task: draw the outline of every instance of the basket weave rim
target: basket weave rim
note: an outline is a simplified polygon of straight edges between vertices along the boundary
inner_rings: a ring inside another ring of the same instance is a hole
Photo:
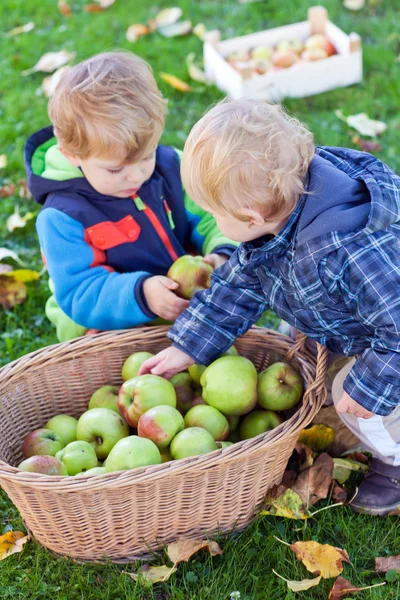
[[[325,380],[328,364],[328,353],[326,348],[317,343],[317,358],[305,348],[306,335],[300,334],[295,342],[289,337],[273,330],[253,326],[246,335],[253,332],[263,335],[267,340],[271,337],[282,344],[287,348],[288,360],[295,359],[312,367],[315,377],[313,382],[309,381],[303,396],[303,402],[297,411],[288,419],[272,430],[249,439],[237,442],[226,448],[215,450],[209,453],[155,465],[85,477],[53,476],[23,471],[0,460],[0,477],[15,482],[37,489],[56,489],[74,492],[90,492],[107,487],[122,487],[170,475],[176,475],[188,467],[201,469],[224,461],[228,458],[232,460],[239,460],[243,454],[247,456],[265,446],[272,447],[280,443],[284,435],[288,433],[292,434],[302,429],[305,421],[309,421],[310,412],[317,413],[326,396]],[[0,368],[0,393],[2,384],[9,382],[34,363],[61,362],[74,358],[90,350],[94,338],[103,340],[105,345],[125,341],[139,341],[144,340],[149,333],[150,327],[142,327],[101,333],[56,344],[29,353]],[[153,326],[150,331],[163,337],[169,329],[169,326]],[[313,397],[319,394],[318,398]]]

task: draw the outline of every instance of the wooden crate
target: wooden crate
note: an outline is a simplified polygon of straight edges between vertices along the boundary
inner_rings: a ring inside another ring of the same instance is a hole
[[[307,11],[309,20],[226,40],[220,42],[220,34],[218,30],[209,33],[204,43],[204,64],[207,78],[232,99],[237,99],[244,96],[278,102],[286,97],[304,97],[360,82],[362,78],[362,59],[361,38],[355,33],[346,34],[338,27],[329,21],[326,9],[321,6],[314,6]],[[282,40],[297,39],[305,41],[309,36],[324,32],[336,48],[338,53],[318,61],[296,64],[291,67],[254,76],[246,68],[239,72],[224,59],[234,52],[245,51],[257,46],[274,46]]]

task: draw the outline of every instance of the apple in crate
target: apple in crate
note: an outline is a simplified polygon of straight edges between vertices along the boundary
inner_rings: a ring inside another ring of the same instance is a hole
[[[206,289],[210,287],[210,277],[213,270],[211,266],[203,261],[202,256],[195,256],[185,255],[178,258],[170,268],[167,274],[168,277],[178,283],[179,287],[174,292],[181,297],[190,300],[196,292]]]
[[[68,475],[68,471],[63,463],[53,456],[37,455],[39,456],[32,456],[28,458],[23,461],[18,465],[18,469],[20,469],[29,472],[45,474],[52,476]]]
[[[173,459],[180,459],[207,453],[217,449],[219,449],[212,435],[204,429],[199,427],[190,427],[178,433],[171,442],[170,448],[170,452]]]
[[[87,441],[74,441],[58,452],[56,457],[64,464],[67,469],[69,475],[76,475],[81,472],[83,472],[98,466],[98,460],[94,449]]]
[[[257,401],[257,374],[256,369],[253,363],[245,357],[237,356],[225,356],[218,359],[209,365],[204,372],[201,378],[201,384],[203,387],[203,398],[206,403],[216,408],[225,415],[242,415],[251,411],[254,407]]]
[[[128,470],[145,466],[161,464],[161,456],[158,448],[151,440],[133,435],[120,440],[114,447],[105,462],[105,469],[107,473],[115,471]]]
[[[258,403],[262,408],[274,411],[280,411],[288,409],[294,406],[301,398],[303,391],[303,382],[301,377],[293,367],[286,363],[282,362],[278,362],[271,365],[259,374],[257,390],[258,392]]]
[[[137,428],[138,422],[141,415],[154,406],[163,405],[167,405],[176,408],[176,395],[174,387],[170,381],[156,375],[146,374],[147,375],[138,376],[125,382],[120,388],[118,402],[118,408],[120,413],[130,426]]]
[[[65,446],[63,439],[59,434],[55,433],[49,429],[41,428],[42,429],[37,429],[31,432],[25,439],[22,446],[22,452],[25,458],[28,458],[35,455],[48,455],[53,456]]]
[[[285,50],[275,50],[272,56],[272,62],[275,67],[284,68],[289,68],[299,60],[298,54],[292,50],[289,49]]]
[[[140,418],[138,424],[138,436],[149,439],[156,444],[160,451],[165,450],[170,444],[172,440],[178,432],[184,429],[184,421],[180,412],[171,406],[164,405],[160,405],[152,408],[145,412]]]
[[[90,399],[88,407],[89,410],[97,408],[107,408],[113,410],[118,413],[117,400],[118,402],[118,393],[119,387],[111,385],[106,385],[101,387],[93,393]]]
[[[129,435],[129,428],[128,424],[119,413],[107,408],[94,408],[83,413],[79,419],[77,427],[77,439],[83,441],[88,442],[94,449],[98,458],[102,460],[106,458],[113,447],[119,440]]]
[[[122,378],[124,382],[135,377],[138,375],[141,365],[148,359],[155,355],[149,352],[142,351],[140,352],[136,352],[130,355],[125,361],[122,368]]]
[[[304,48],[304,44],[303,43],[300,39],[295,38],[291,39],[282,40],[277,44],[276,49],[280,51],[283,51],[290,50],[297,53],[298,54],[300,54]]]
[[[64,414],[60,414],[53,417],[46,423],[45,428],[50,430],[59,435],[63,440],[65,445],[71,442],[76,440],[77,419],[69,415]]]
[[[169,380],[175,388],[177,403],[177,409],[181,411],[184,414],[192,407],[196,392],[196,386],[194,381],[188,372],[183,372],[173,375]]]
[[[333,55],[337,53],[335,46],[333,45],[325,34],[315,34],[307,39],[304,45],[305,50],[309,50],[317,48],[325,51],[328,56]]]
[[[198,404],[200,405],[195,406],[188,411],[184,418],[184,423],[186,428],[195,427],[200,427],[208,431],[216,441],[222,441],[226,439],[229,434],[229,424],[227,418],[218,410],[212,406],[204,405]]]
[[[257,60],[260,59],[268,61],[270,61],[273,52],[271,47],[263,46],[257,46],[253,48],[252,49],[250,53],[251,59]]]
[[[282,421],[278,414],[272,411],[266,410],[261,410],[257,411],[254,411],[247,415],[246,416],[240,426],[240,436],[242,440],[251,438],[268,431],[278,426]]]
[[[311,48],[303,51],[301,55],[302,59],[307,62],[311,62],[321,60],[327,58],[328,56],[327,52],[324,49],[320,48]]]

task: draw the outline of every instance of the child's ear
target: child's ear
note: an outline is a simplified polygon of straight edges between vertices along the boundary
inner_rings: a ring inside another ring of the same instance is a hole
[[[246,208],[241,211],[244,216],[246,217],[250,224],[250,226],[261,226],[265,225],[265,221],[262,215],[256,210],[248,208]]]
[[[81,159],[78,157],[67,152],[60,146],[59,145],[59,149],[62,154],[70,161],[72,165],[76,167],[80,167],[81,165]]]

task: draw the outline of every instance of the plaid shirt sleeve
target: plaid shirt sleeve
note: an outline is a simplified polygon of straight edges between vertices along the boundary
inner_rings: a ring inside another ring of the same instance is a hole
[[[245,273],[240,263],[239,253],[235,252],[229,261],[215,271],[212,276],[210,289],[196,294],[187,310],[182,313],[167,335],[173,340],[174,345],[190,356],[199,364],[208,364],[233,344],[236,338],[246,332],[251,326],[268,307],[268,303],[263,293],[258,277],[252,273]]]
[[[336,270],[342,297],[354,319],[364,324],[373,336],[371,344],[356,361],[344,383],[344,389],[351,398],[368,410],[379,415],[388,415],[400,403],[400,259],[398,238],[392,245],[393,236],[384,232],[376,238],[372,236],[367,246],[354,244],[351,248],[345,247],[339,249],[325,272],[332,274]]]

